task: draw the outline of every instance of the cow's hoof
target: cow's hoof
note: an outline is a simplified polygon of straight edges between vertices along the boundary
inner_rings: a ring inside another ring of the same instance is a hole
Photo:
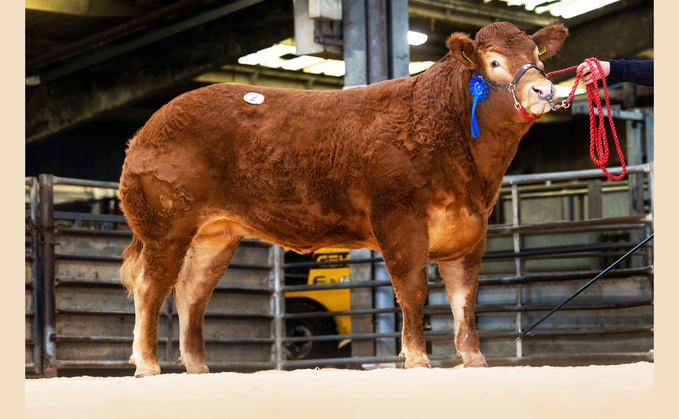
[[[485,362],[478,362],[474,364],[469,366],[469,368],[489,368],[489,365]]]
[[[140,378],[158,375],[160,373],[157,373],[153,371],[146,371],[142,372],[135,372],[135,378]]]
[[[192,367],[187,366],[187,373],[190,374],[208,374],[209,372],[209,368],[205,364],[198,366],[190,366]]]
[[[161,374],[160,373],[160,369],[159,365],[155,365],[137,366],[135,373],[135,377],[138,378],[147,377],[157,375]]]
[[[405,369],[418,368],[431,368],[431,364],[428,362],[410,362],[406,361],[405,363],[404,361],[404,367]]]

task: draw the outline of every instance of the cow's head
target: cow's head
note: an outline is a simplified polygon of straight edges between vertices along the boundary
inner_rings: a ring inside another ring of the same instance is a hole
[[[499,22],[486,26],[479,31],[473,41],[468,35],[461,33],[454,33],[447,39],[446,44],[452,56],[467,68],[474,70],[487,80],[503,84],[510,84],[524,64],[532,64],[544,70],[542,61],[551,57],[558,52],[569,32],[564,26],[559,24],[546,27],[529,36],[511,23]],[[539,117],[551,108],[546,98],[553,92],[552,82],[548,81],[540,70],[529,67],[514,86],[516,99],[531,117]],[[511,93],[503,90],[502,95],[511,104],[515,103]]]

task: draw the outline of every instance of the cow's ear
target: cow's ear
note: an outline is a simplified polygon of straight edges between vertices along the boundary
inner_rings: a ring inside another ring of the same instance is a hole
[[[452,56],[464,66],[471,69],[476,68],[476,51],[472,40],[469,35],[462,33],[453,33],[446,39],[446,44]]]
[[[538,48],[540,60],[544,60],[549,58],[556,54],[560,49],[564,41],[568,35],[568,29],[561,24],[554,24],[546,27],[533,34],[531,38],[534,41]]]

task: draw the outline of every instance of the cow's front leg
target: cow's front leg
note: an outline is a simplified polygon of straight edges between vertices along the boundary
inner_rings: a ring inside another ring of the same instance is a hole
[[[458,357],[462,358],[464,367],[488,367],[485,357],[481,352],[479,339],[475,324],[475,310],[478,285],[478,276],[481,265],[481,259],[485,246],[485,238],[477,246],[475,250],[461,259],[450,262],[439,262],[439,269],[445,285],[447,296],[453,312],[454,320],[455,343]]]
[[[382,218],[374,224],[374,230],[380,246],[387,270],[390,274],[396,297],[401,307],[403,316],[402,341],[402,348],[400,356],[405,357],[404,367],[408,368],[419,367],[431,367],[429,358],[426,352],[426,345],[423,328],[423,308],[428,292],[427,274],[428,252],[428,236],[425,221],[417,217],[404,214],[391,214]]]

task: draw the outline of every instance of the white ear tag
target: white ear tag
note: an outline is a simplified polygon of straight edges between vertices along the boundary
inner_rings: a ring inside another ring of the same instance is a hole
[[[246,102],[252,104],[257,105],[263,103],[264,99],[264,96],[258,93],[252,92],[248,92],[250,93],[245,94],[243,98]]]

